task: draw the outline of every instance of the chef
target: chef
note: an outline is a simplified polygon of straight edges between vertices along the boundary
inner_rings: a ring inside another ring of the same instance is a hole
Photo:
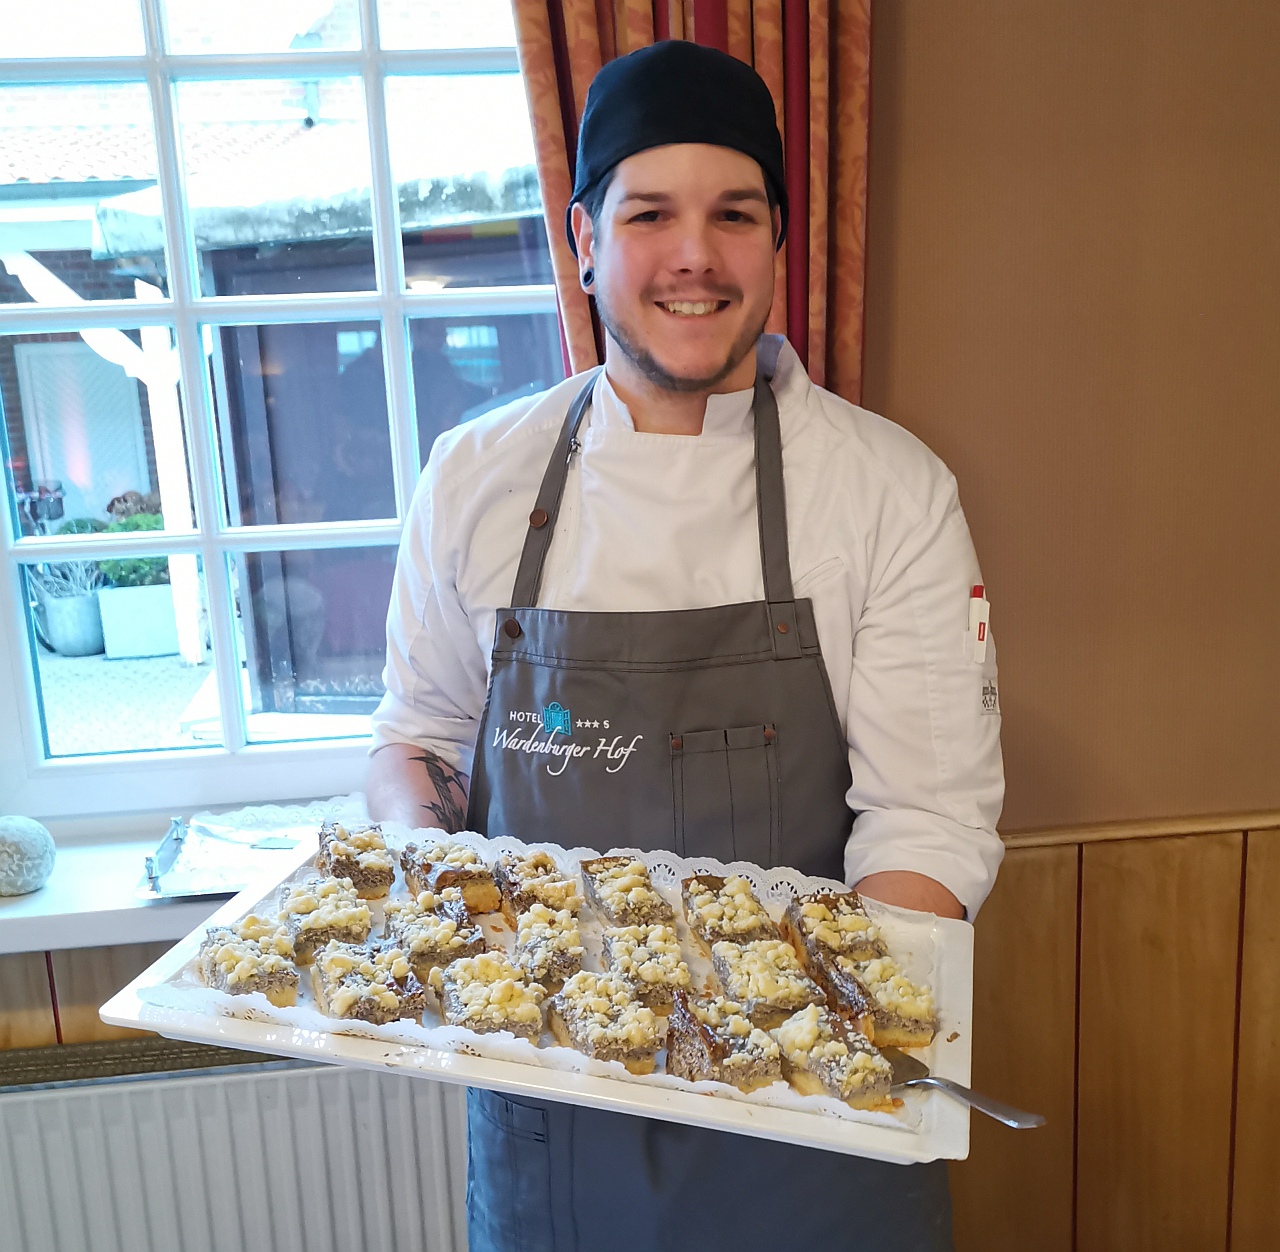
[[[788,217],[782,147],[769,90],[750,66],[689,42],[664,42],[608,63],[593,81],[583,116],[567,231],[605,332],[605,365],[449,431],[436,442],[408,514],[389,611],[386,694],[376,713],[368,795],[374,818],[599,848],[632,846],[780,866],[845,880],[869,896],[945,916],[974,916],[1002,858],[995,825],[1003,797],[994,652],[986,638],[981,576],[952,475],[914,436],[812,384],[790,344],[763,334]],[[470,1252],[824,1248],[884,1251],[951,1247],[945,1164],[901,1166],[562,1103],[476,1090],[468,1092]]]

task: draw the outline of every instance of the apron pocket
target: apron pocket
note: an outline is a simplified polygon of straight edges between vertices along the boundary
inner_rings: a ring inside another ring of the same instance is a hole
[[[553,1252],[551,1184],[546,1111],[486,1090],[473,1088],[468,1090],[468,1174],[467,1195],[468,1241],[470,1252]]]
[[[713,857],[722,861],[747,860],[763,866],[776,865],[780,826],[776,730],[769,724],[715,730],[680,732],[670,736],[675,838],[675,851],[682,857]]]

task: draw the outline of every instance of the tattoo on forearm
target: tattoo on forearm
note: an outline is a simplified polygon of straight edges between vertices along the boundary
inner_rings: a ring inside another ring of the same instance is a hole
[[[455,833],[465,828],[468,778],[437,755],[424,749],[422,755],[409,757],[410,761],[421,762],[436,793],[437,800],[422,805],[433,817],[440,828],[450,833]]]

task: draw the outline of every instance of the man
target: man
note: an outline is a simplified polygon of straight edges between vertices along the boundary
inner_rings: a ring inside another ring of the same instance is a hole
[[[592,85],[581,130],[569,235],[607,335],[604,371],[571,380],[440,437],[408,517],[389,616],[387,694],[377,714],[368,792],[374,817],[582,845],[667,847],[685,855],[781,864],[846,880],[870,896],[948,916],[973,915],[989,888],[1002,853],[994,829],[1003,793],[994,692],[994,654],[968,634],[971,588],[982,581],[951,475],[907,432],[812,386],[790,345],[761,334],[773,294],[774,260],[787,226],[781,146],[768,89],[750,67],[695,44],[664,43],[609,63]],[[939,1249],[951,1246],[944,1165],[896,1166],[618,1114],[472,1090],[469,1105],[469,1227],[472,1252],[506,1249]]]

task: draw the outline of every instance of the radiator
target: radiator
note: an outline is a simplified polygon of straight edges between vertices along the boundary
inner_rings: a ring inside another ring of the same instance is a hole
[[[0,1248],[14,1252],[465,1252],[465,1089],[391,1074],[335,1067],[306,1067],[208,1075],[122,1079],[65,1088],[0,1093]]]

